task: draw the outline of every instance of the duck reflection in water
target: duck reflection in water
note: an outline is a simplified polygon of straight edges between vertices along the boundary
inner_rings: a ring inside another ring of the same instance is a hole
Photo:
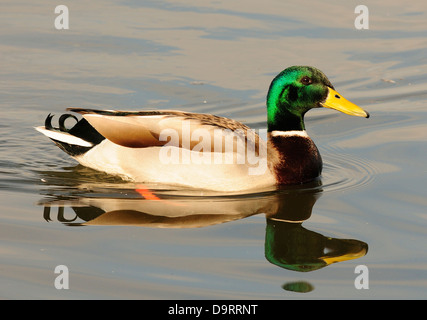
[[[289,188],[248,195],[195,195],[191,193],[184,195],[180,191],[160,190],[154,193],[148,189],[140,186],[134,190],[126,189],[119,191],[115,187],[113,196],[110,189],[103,190],[98,187],[94,190],[93,186],[81,186],[70,193],[58,195],[50,192],[49,197],[40,202],[44,207],[43,215],[46,221],[52,221],[55,217],[53,208],[58,206],[57,221],[70,226],[98,226],[112,225],[166,228],[200,228],[242,219],[257,214],[266,214],[265,257],[271,263],[285,269],[302,272],[313,271],[337,262],[360,258],[367,253],[368,245],[364,242],[357,240],[332,238],[302,227],[303,222],[311,217],[313,207],[322,193],[320,182],[315,185],[305,185],[299,188]],[[308,282],[285,283],[282,288],[288,291],[308,292],[314,289]],[[65,208],[72,208],[72,213],[65,214]]]
[[[192,228],[205,227],[236,220],[262,213],[266,215],[265,254],[266,259],[273,264],[286,269],[303,272],[317,270],[333,263],[359,258],[367,254],[368,245],[360,240],[332,238],[306,229],[301,224],[311,216],[313,207],[322,192],[320,181],[315,185],[304,185],[304,188],[290,188],[247,195],[212,195],[196,196],[190,193],[186,195],[168,190],[160,190],[154,193],[148,189],[140,186],[134,190],[115,190],[114,196],[99,189],[95,192],[87,192],[91,187],[85,186],[72,194],[52,195],[39,203],[45,206],[43,214],[46,221],[51,221],[54,215],[52,207],[58,207],[57,220],[67,225],[74,226],[119,225],[164,228]],[[72,217],[67,218],[63,210],[70,206],[73,211]]]

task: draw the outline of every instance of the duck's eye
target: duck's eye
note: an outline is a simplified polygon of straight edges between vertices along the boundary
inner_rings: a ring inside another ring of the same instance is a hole
[[[305,76],[301,79],[301,83],[305,85],[308,85],[312,83],[312,79],[310,77],[306,76]]]

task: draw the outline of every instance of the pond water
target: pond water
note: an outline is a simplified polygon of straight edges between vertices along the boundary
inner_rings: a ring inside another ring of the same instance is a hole
[[[355,29],[355,1],[295,2],[273,1],[146,1],[74,1],[69,4],[69,30],[54,29],[56,1],[33,2],[29,0],[4,4],[0,13],[0,106],[2,113],[0,124],[0,298],[10,299],[427,299],[426,208],[427,146],[427,5],[420,0],[403,5],[386,1],[365,1],[369,14],[369,29]],[[324,168],[321,183],[274,191],[264,190],[249,194],[213,194],[148,185],[161,201],[142,198],[135,185],[80,166],[32,127],[42,125],[48,113],[59,115],[68,107],[82,107],[133,110],[154,109],[174,109],[215,114],[239,120],[255,129],[266,129],[265,96],[270,82],[277,73],[290,65],[311,65],[323,70],[340,94],[370,112],[370,119],[353,117],[326,109],[311,110],[306,116],[306,129],[322,153]],[[68,268],[69,290],[57,289],[55,268],[61,264]]]

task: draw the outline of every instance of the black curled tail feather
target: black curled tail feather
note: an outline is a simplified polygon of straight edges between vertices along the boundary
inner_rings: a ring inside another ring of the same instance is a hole
[[[51,121],[54,115],[53,116],[50,112],[49,114],[45,120],[45,128],[49,130],[53,130],[54,129],[51,123]]]
[[[79,121],[77,117],[73,115],[69,114],[62,114],[59,119],[59,127],[60,131],[67,132],[70,130],[65,127],[65,120],[71,117],[72,118],[76,120],[76,123],[80,122]]]
[[[65,114],[61,115],[58,122],[59,122],[59,128],[56,128],[52,126],[52,119],[54,116],[53,114],[49,113],[49,114],[45,120],[45,128],[49,130],[58,130],[63,132],[67,132],[70,130],[65,127],[65,120],[71,117],[75,119],[77,123],[79,121],[76,116],[69,114]]]

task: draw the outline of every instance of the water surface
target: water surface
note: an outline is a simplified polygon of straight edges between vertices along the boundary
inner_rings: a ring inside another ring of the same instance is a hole
[[[54,29],[55,1],[8,3],[0,11],[0,109],[0,195],[2,208],[0,216],[0,298],[11,299],[402,299],[425,299],[427,283],[426,229],[427,89],[427,6],[420,0],[403,6],[383,1],[366,1],[370,14],[370,30],[355,30],[354,23],[356,2],[344,3],[340,1],[288,3],[267,0],[261,4],[255,1],[209,1],[197,4],[187,1],[123,1],[110,3],[74,1],[70,6],[70,30]],[[265,129],[265,96],[271,79],[284,68],[299,64],[316,66],[327,74],[337,90],[347,98],[370,112],[370,119],[355,118],[329,110],[312,110],[306,117],[307,131],[316,143],[324,159],[324,172],[320,184],[276,191],[264,190],[249,194],[213,194],[149,185],[161,201],[144,199],[134,185],[80,166],[32,127],[42,125],[48,113],[61,115],[66,107],[82,107],[136,110],[147,108],[172,109],[212,113],[237,119],[256,129]],[[69,268],[70,288],[62,291],[55,288],[55,268],[60,264]],[[357,265],[366,265],[369,271],[369,289],[355,289]]]

